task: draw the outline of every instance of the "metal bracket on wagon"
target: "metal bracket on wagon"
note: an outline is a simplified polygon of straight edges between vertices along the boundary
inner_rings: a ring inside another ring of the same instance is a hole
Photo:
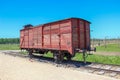
[[[82,49],[77,49],[74,51],[81,53],[86,52],[88,50]]]
[[[83,49],[77,49],[79,48],[75,49],[75,52],[80,52],[81,53],[89,51],[93,51],[96,52],[96,48],[94,47],[95,48]]]
[[[93,51],[96,52],[96,47],[92,47],[94,48],[90,48],[89,51]]]

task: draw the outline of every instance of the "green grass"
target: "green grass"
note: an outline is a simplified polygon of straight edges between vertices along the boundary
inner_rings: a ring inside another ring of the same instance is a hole
[[[0,44],[0,50],[19,50],[19,44]]]
[[[50,52],[46,53],[48,54],[44,54],[45,57],[53,57],[53,54]]]
[[[87,60],[89,62],[93,62],[107,64],[113,64],[120,65],[120,56],[111,56],[97,55],[88,55]],[[77,55],[73,58],[74,59],[72,60],[83,61],[83,59],[82,54],[76,54]]]
[[[87,60],[89,62],[94,62],[98,63],[109,64],[120,65],[120,56],[108,56],[100,55],[96,55],[92,54],[94,55],[88,55]],[[74,56],[72,60],[80,61],[84,61],[83,60],[82,54],[78,53],[75,55],[75,58]],[[50,53],[43,55],[46,57],[53,57],[51,53],[49,52]]]
[[[96,47],[97,51],[104,52],[120,52],[120,46],[117,44],[108,44],[106,48],[104,47],[106,46],[98,46]]]

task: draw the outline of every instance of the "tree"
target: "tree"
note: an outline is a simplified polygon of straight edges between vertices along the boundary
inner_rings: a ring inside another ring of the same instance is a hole
[[[19,44],[19,38],[0,38],[0,44]]]

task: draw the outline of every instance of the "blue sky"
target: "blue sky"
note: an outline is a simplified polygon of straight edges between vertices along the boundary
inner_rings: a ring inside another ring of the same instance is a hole
[[[91,37],[94,38],[105,38],[106,36],[109,38],[115,38],[120,37],[120,0],[0,0],[0,38],[10,38],[19,37],[19,30],[23,28],[23,25],[28,24],[36,25],[53,21],[60,20],[65,18],[74,17],[82,18],[87,20],[91,22]]]

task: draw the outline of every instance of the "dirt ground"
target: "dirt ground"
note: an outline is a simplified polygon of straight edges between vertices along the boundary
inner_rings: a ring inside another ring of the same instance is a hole
[[[93,52],[93,54],[105,55],[116,56],[120,56],[120,52]]]
[[[82,72],[68,68],[59,67],[53,66],[55,65],[39,62],[34,61],[32,62],[30,61],[26,58],[15,57],[8,55],[6,55],[2,53],[0,53],[0,80],[79,80],[77,79],[82,80],[116,80],[118,79],[114,79],[109,77],[97,75],[88,73]]]

